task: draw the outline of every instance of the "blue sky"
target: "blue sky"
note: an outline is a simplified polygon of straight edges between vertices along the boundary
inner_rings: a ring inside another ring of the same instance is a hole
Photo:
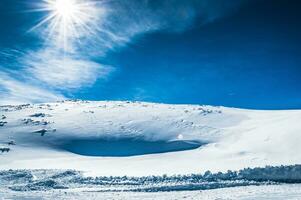
[[[0,8],[0,103],[48,102],[66,98],[75,98],[93,100],[132,100],[171,103],[205,104],[258,109],[284,109],[301,108],[301,38],[301,23],[300,2],[296,0],[237,0],[233,1],[221,0],[172,0],[86,1],[94,4],[83,9],[88,15],[82,15],[83,26],[68,27],[63,40],[58,26],[51,29],[51,20],[37,26],[43,19],[51,14],[52,10],[40,11],[46,3],[41,0],[1,0]]]

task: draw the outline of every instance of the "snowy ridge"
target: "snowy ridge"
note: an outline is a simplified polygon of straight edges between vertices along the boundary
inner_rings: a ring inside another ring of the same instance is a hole
[[[202,174],[163,176],[130,177],[126,176],[120,177],[84,177],[82,172],[71,170],[18,170],[0,171],[0,176],[1,188],[17,191],[34,191],[58,189],[87,188],[92,188],[96,191],[117,192],[154,192],[171,191],[202,190],[241,186],[258,185],[266,185],[284,183],[301,183],[301,165],[295,165],[293,166],[266,167],[264,168],[245,169],[238,171],[229,171],[225,173],[212,173],[208,171]]]
[[[301,146],[299,145],[301,128],[300,120],[301,114],[300,110],[266,111],[248,110],[220,107],[193,105],[173,105],[138,102],[117,102],[105,101],[101,102],[79,101],[64,101],[47,104],[23,105],[14,106],[10,105],[0,107],[0,169],[71,169],[82,171],[87,175],[98,176],[134,176],[186,174],[201,173],[209,170],[213,172],[232,170],[237,170],[248,167],[263,167],[267,165],[292,165],[301,163]]]

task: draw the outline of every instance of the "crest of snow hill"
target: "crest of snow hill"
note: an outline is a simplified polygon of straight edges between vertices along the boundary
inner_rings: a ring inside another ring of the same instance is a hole
[[[120,166],[115,164],[119,161],[129,168],[121,170],[125,174],[137,175],[158,174],[183,174],[200,173],[209,170],[216,172],[221,171],[226,172],[229,168],[233,171],[244,168],[271,165],[288,165],[288,167],[274,167],[247,169],[239,172],[217,173],[208,173],[204,175],[151,178],[152,184],[156,178],[165,181],[195,181],[194,177],[198,177],[196,188],[217,187],[212,185],[220,184],[224,179],[234,181],[238,184],[247,184],[272,181],[277,182],[299,182],[300,178],[298,165],[301,161],[301,147],[298,143],[301,139],[301,127],[300,122],[301,114],[299,110],[266,111],[195,105],[176,105],[123,101],[104,101],[98,102],[75,100],[68,100],[45,104],[38,104],[10,105],[0,106],[0,169],[17,169],[23,166],[30,170],[35,169],[42,169],[46,166],[56,169],[70,169],[74,167],[75,172],[70,172],[74,184],[80,184],[76,181],[82,181],[88,184],[93,184],[98,180],[102,183],[107,181],[100,179],[85,179],[76,172],[85,170],[96,171],[106,171],[112,167],[112,176],[121,171]],[[2,177],[11,176],[21,173],[25,176],[26,187],[20,186],[21,190],[45,186],[41,183],[31,180],[30,175],[39,171],[24,171],[2,171]],[[47,177],[47,184],[53,188],[60,187],[60,179]],[[120,178],[113,179],[136,184],[141,181],[146,181],[150,179]],[[215,180],[210,186],[202,183],[211,180]],[[152,169],[144,170],[149,165],[153,165]],[[155,186],[161,190],[166,190],[159,186]]]

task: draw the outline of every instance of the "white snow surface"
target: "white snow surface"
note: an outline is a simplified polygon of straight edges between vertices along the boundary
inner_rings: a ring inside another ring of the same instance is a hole
[[[301,122],[301,110],[290,110],[268,111],[194,105],[173,105],[139,102],[104,101],[100,102],[80,101],[64,101],[46,104],[25,105],[15,106],[0,106],[0,150],[9,148],[9,152],[0,152],[0,169],[72,169],[86,172],[90,176],[136,176],[202,173],[208,170],[214,172],[232,170],[237,170],[247,167],[262,167],[268,165],[292,165],[301,163]]]
[[[133,200],[139,200],[143,199],[148,200],[178,200],[182,199],[193,200],[197,199],[206,200],[281,200],[301,200],[301,184],[290,185],[284,184],[282,185],[273,185],[251,186],[228,188],[224,188],[211,190],[193,191],[184,191],[162,192],[99,192],[90,188],[88,189],[60,190],[25,192],[15,192],[3,190],[0,189],[0,196],[5,199],[22,200],[51,200],[55,199],[74,200],[80,200],[84,199],[95,200]]]

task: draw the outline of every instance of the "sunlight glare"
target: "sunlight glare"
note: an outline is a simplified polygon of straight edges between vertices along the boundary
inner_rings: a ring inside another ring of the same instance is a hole
[[[57,13],[59,15],[63,18],[66,18],[71,17],[76,13],[78,9],[77,6],[78,6],[74,0],[57,0],[54,5],[54,9]]]
[[[72,45],[75,41],[80,39],[84,37],[88,37],[95,33],[100,17],[105,14],[105,9],[99,5],[100,0],[96,6],[96,1],[90,0],[43,0],[43,3],[39,7],[38,11],[47,12],[43,19],[36,25],[31,29],[31,31],[36,29],[40,27],[46,27],[46,31],[53,42],[57,46],[64,49],[66,51],[72,49]]]

